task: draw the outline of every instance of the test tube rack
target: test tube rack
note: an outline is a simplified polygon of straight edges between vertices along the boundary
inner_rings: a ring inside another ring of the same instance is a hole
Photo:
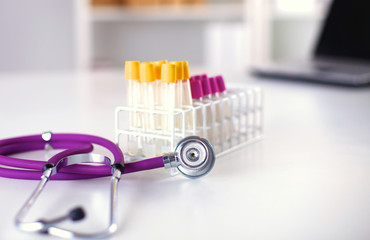
[[[154,109],[147,109],[140,106],[136,108],[121,106],[116,108],[115,115],[115,125],[116,141],[118,145],[124,152],[128,161],[133,161],[142,157],[152,157],[161,155],[165,153],[173,151],[178,142],[185,137],[193,135],[205,138],[214,146],[215,152],[217,157],[261,138],[263,133],[263,94],[260,88],[248,88],[246,89],[229,89],[226,94],[215,98],[205,99],[201,101],[194,101],[193,106],[184,106],[180,109],[175,109],[172,111],[167,111],[158,107]],[[130,120],[134,117],[138,119],[138,123],[134,126],[130,125]],[[150,118],[156,122],[155,127],[144,122]],[[163,127],[162,120],[165,120],[168,127]]]

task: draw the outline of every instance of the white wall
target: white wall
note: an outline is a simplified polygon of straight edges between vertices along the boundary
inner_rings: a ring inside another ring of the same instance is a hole
[[[212,68],[242,68],[246,66],[245,59],[246,57],[244,27],[243,23],[239,22],[211,22],[195,21],[183,22],[179,21],[153,22],[126,22],[108,23],[102,22],[93,24],[93,61],[97,67],[105,66],[114,67],[122,67],[125,60],[129,60],[152,61],[161,59],[174,60],[188,60],[192,66],[204,66]]]
[[[245,30],[246,28],[244,23],[240,22],[215,22],[207,24],[205,31],[204,48],[205,51],[203,65],[208,68],[214,69],[234,71],[235,70],[242,70],[246,68],[247,64],[247,51],[248,41]]]
[[[50,70],[70,69],[74,68],[76,64],[75,52],[75,31],[74,27],[75,17],[74,7],[75,3],[74,0],[34,0],[30,1],[24,0],[0,0],[0,72],[9,72],[27,71]]]
[[[204,34],[202,24],[194,22],[142,22],[114,23],[110,22],[106,23],[94,23],[93,28],[93,56],[94,62],[102,63],[106,63],[115,67],[123,66],[125,60],[153,61],[162,59],[175,60],[188,60],[197,65],[203,63],[203,53],[204,49],[203,42]]]
[[[272,32],[271,36],[272,54],[272,60],[278,61],[295,60],[306,60],[312,57],[313,50],[316,44],[317,39],[321,25],[321,21],[318,19],[301,19],[284,19],[276,20],[272,22]]]
[[[246,0],[248,4],[247,12],[247,30],[250,42],[249,49],[249,66],[254,67],[271,62],[279,61],[306,60],[311,57],[321,28],[321,24],[326,12],[330,0],[304,0],[300,1],[292,0]]]

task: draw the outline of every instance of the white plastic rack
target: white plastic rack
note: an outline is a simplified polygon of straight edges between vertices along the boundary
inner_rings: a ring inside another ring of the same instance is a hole
[[[243,145],[250,143],[261,138],[263,131],[263,95],[260,88],[251,88],[243,90],[229,90],[225,93],[217,97],[207,98],[198,101],[194,99],[193,106],[184,106],[180,109],[173,109],[173,111],[167,111],[158,107],[154,109],[146,109],[141,106],[137,108],[127,107],[117,107],[115,112],[116,116],[115,128],[116,132],[116,142],[128,157],[132,156],[131,160],[142,157],[154,157],[172,151],[180,140],[188,136],[195,135],[208,139],[213,146],[217,156],[224,154]],[[135,126],[131,124],[133,118],[136,119]],[[154,122],[155,124],[148,124],[148,121]]]

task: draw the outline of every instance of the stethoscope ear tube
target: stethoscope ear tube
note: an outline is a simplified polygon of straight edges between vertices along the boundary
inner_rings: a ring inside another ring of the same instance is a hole
[[[190,136],[181,140],[176,147],[175,150],[178,165],[177,170],[183,175],[190,178],[197,178],[205,175],[211,171],[214,165],[215,161],[215,154],[214,150],[212,146],[206,139],[195,136]]]

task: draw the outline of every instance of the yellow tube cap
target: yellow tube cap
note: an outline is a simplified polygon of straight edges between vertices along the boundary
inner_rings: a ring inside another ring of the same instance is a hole
[[[161,75],[161,82],[168,83],[175,83],[176,81],[176,64],[174,63],[165,63],[167,64],[162,64]]]
[[[180,81],[184,79],[183,76],[183,63],[180,61],[176,62],[170,62],[176,65],[176,81]]]
[[[155,80],[154,77],[154,72],[153,63],[149,62],[145,62],[140,64],[140,82],[145,83],[149,82],[153,82]]]
[[[166,60],[159,60],[161,61],[156,61],[153,63],[157,63],[164,64],[169,62]]]
[[[128,80],[135,80],[139,81],[140,77],[140,62],[138,61],[126,61],[125,64],[125,79]]]
[[[190,73],[189,68],[188,61],[182,61],[183,71],[183,80],[189,79],[190,77]]]
[[[168,63],[167,62],[167,60],[163,60],[161,61],[157,61],[153,62],[154,72],[154,77],[157,81],[159,79],[160,81],[161,77],[161,70],[162,64]]]

